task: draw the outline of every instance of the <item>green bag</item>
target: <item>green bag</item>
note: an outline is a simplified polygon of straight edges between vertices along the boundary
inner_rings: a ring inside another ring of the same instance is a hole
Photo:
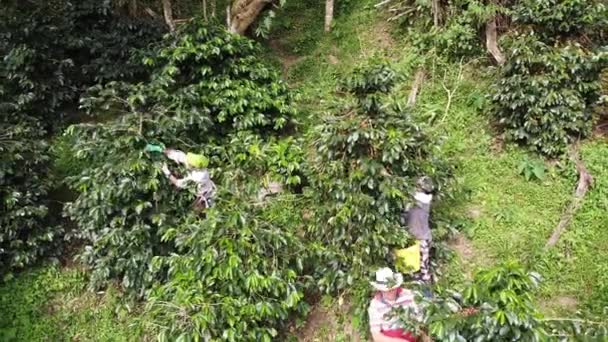
[[[164,147],[161,145],[147,144],[145,148],[145,151],[148,152],[154,152],[161,153],[164,151]]]

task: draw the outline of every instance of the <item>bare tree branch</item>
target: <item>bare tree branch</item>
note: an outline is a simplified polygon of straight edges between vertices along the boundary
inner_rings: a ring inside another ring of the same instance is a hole
[[[158,14],[148,7],[147,6],[144,10],[148,15],[154,19],[160,19],[160,16]]]
[[[447,71],[444,75],[444,81],[442,82],[442,86],[446,92],[448,98],[444,112],[441,122],[443,122],[447,115],[449,111],[453,98],[454,95],[459,87],[461,82],[463,78],[463,70],[464,66],[461,60],[459,67],[459,70],[457,75],[456,82],[453,89],[450,90],[450,89],[446,87],[445,80],[447,75]]]
[[[131,0],[129,8],[129,12],[130,16],[135,17],[137,16],[138,9],[138,5],[137,0]]]
[[[441,19],[441,11],[440,0],[432,0],[432,10],[434,26],[437,27],[441,26],[440,25]]]

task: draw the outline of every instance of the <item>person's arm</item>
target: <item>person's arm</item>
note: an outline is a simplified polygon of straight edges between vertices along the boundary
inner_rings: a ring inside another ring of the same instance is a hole
[[[191,180],[188,176],[184,178],[180,179],[174,176],[170,171],[167,165],[165,164],[164,164],[161,169],[162,171],[172,184],[180,189],[185,187],[186,183]]]
[[[178,150],[172,149],[165,149],[164,152],[168,159],[175,161],[176,163],[186,165],[186,153],[183,152]]]

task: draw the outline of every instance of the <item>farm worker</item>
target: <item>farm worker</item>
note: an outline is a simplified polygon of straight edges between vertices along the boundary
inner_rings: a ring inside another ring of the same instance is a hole
[[[173,185],[180,189],[184,188],[190,183],[195,183],[197,187],[196,198],[194,205],[195,210],[200,210],[211,207],[213,202],[213,198],[215,194],[216,188],[206,168],[208,164],[208,160],[203,155],[191,153],[185,153],[181,151],[169,148],[165,149],[161,147],[163,153],[170,159],[179,164],[185,165],[188,171],[185,177],[179,178],[172,174],[167,165],[163,164],[161,170]],[[158,145],[148,145],[146,148],[147,151],[158,151]]]
[[[409,233],[417,240],[417,244],[420,251],[420,261],[419,266],[420,270],[414,274],[414,278],[422,281],[426,283],[430,282],[432,278],[430,267],[430,252],[432,240],[432,236],[429,223],[430,208],[433,195],[432,194],[434,187],[431,179],[425,176],[418,179],[416,186],[416,191],[414,195],[415,203],[414,207],[409,210],[405,210],[402,214],[401,219],[403,224],[407,224]]]
[[[370,283],[376,291],[371,301],[368,309],[370,330],[374,342],[407,341],[416,342],[417,338],[403,328],[397,317],[391,316],[391,311],[395,308],[400,308],[409,309],[416,317],[421,314],[420,309],[414,299],[415,295],[413,291],[401,287],[403,280],[402,274],[393,272],[390,268],[385,267],[378,270],[375,275],[375,280]]]

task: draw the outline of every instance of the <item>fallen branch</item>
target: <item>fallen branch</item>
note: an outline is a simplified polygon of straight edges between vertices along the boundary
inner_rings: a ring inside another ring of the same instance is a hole
[[[578,146],[576,146],[572,149],[571,156],[576,165],[576,168],[579,174],[579,180],[572,201],[563,214],[557,226],[554,230],[551,236],[545,245],[545,249],[553,247],[558,241],[563,231],[567,228],[575,213],[580,207],[582,203],[582,200],[589,188],[593,182],[593,178],[587,170],[583,162],[578,155]]]
[[[496,21],[496,17],[492,17],[486,24],[486,45],[487,49],[494,58],[499,65],[504,64],[506,60],[504,56],[500,50],[497,43],[497,34]]]
[[[407,104],[408,106],[412,107],[414,106],[416,102],[417,96],[424,81],[425,76],[425,72],[423,68],[418,69],[418,70],[415,75],[414,82],[410,91]]]

